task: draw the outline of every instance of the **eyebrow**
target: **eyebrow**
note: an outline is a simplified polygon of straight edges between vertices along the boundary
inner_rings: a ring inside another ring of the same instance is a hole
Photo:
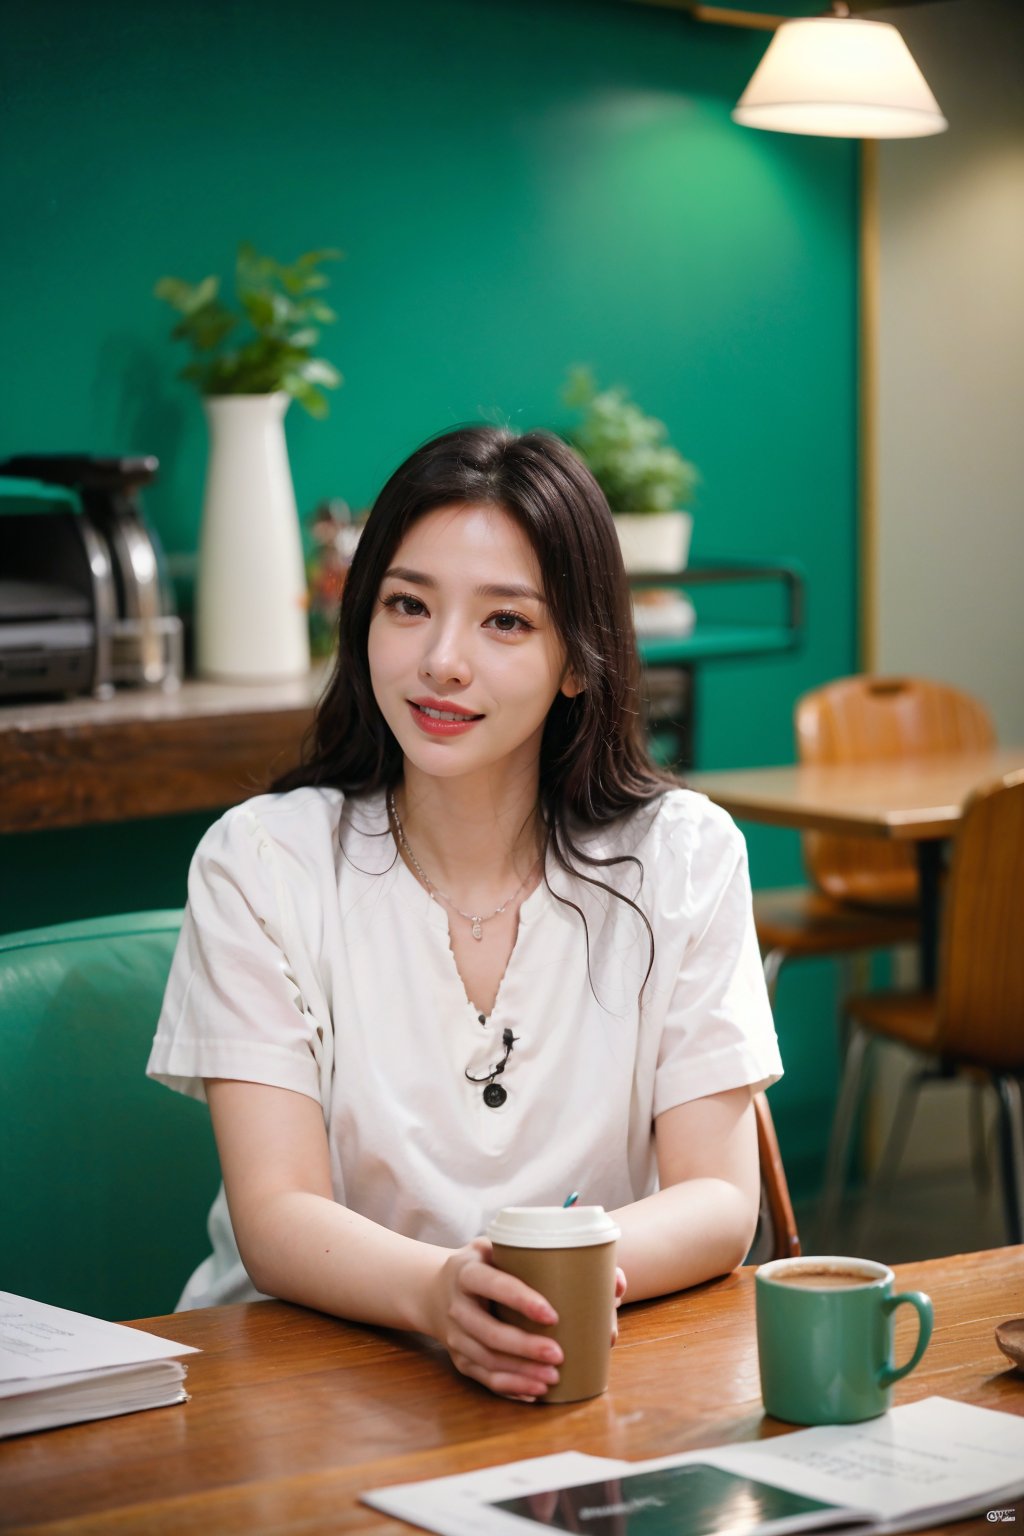
[[[475,588],[475,595],[503,599],[532,599],[540,603],[547,603],[543,595],[531,587],[519,584],[484,584]],[[403,567],[393,567],[384,573],[384,579],[394,578],[436,590],[438,584],[435,578],[427,574]]]

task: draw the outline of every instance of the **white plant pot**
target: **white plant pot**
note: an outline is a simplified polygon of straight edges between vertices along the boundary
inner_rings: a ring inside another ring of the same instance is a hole
[[[196,611],[197,666],[201,676],[238,681],[274,680],[304,675],[310,666],[305,572],[296,503],[288,460],[283,421],[291,397],[283,393],[207,398],[204,402],[210,437],[197,576]]]
[[[682,510],[658,513],[618,513],[613,516],[627,573],[678,573],[686,567],[692,528],[692,516]]]

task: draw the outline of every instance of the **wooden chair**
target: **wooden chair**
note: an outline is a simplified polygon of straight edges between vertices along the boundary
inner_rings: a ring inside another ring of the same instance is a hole
[[[855,997],[847,1003],[850,1034],[826,1174],[824,1212],[826,1227],[834,1220],[840,1202],[847,1156],[870,1048],[876,1040],[891,1040],[929,1057],[938,1067],[923,1077],[966,1073],[994,1085],[998,1093],[1003,1192],[1008,1241],[1024,1243],[1024,1112],[1021,1105],[1024,1074],[1024,773],[1023,769],[973,794],[967,803],[955,841],[945,900],[938,985],[934,994],[887,992]],[[896,1125],[905,1136],[905,1120]]]
[[[888,840],[806,832],[801,841],[810,886],[754,893],[754,914],[769,993],[774,997],[779,971],[787,960],[825,956],[846,956],[917,941],[920,929],[916,913],[917,873],[914,849]],[[799,699],[794,720],[800,764],[814,765],[863,763],[989,747],[994,743],[994,729],[985,707],[970,696],[944,684],[919,679],[860,675],[835,681]]]
[[[995,743],[995,733],[988,711],[980,701],[950,685],[914,678],[857,676],[840,680],[804,697],[797,706],[796,725],[800,761],[813,765],[871,763],[954,752],[989,750]],[[837,901],[874,908],[913,908],[919,898],[915,850],[896,841],[808,832],[802,847],[808,874],[816,888]]]
[[[797,1256],[802,1252],[784,1168],[766,1093],[761,1092],[752,1096],[756,1119],[761,1179],[761,1210],[758,1228],[748,1262],[759,1263],[778,1258]]]

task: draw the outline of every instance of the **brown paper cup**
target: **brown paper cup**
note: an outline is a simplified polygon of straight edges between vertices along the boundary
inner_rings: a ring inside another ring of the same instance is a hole
[[[514,1275],[546,1298],[559,1315],[556,1325],[541,1325],[508,1308],[496,1304],[495,1311],[502,1321],[557,1340],[564,1353],[559,1380],[538,1401],[557,1403],[577,1401],[601,1394],[608,1386],[618,1229],[601,1207],[508,1208],[499,1215],[489,1230],[495,1267]],[[543,1240],[548,1246],[531,1246]]]

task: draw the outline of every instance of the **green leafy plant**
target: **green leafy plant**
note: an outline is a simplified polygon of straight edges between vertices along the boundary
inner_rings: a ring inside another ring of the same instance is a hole
[[[645,414],[621,387],[599,390],[591,370],[579,366],[571,370],[563,396],[565,403],[582,411],[582,417],[569,439],[603,490],[613,513],[654,513],[681,509],[691,498],[699,478],[696,469],[671,446],[664,422]]]
[[[203,396],[263,394],[286,391],[316,418],[327,416],[328,402],[322,390],[339,386],[342,377],[330,363],[313,355],[320,339],[320,326],[336,321],[336,314],[320,297],[329,280],[319,269],[323,262],[341,257],[336,250],[310,251],[284,266],[244,242],[238,248],[235,277],[237,309],[232,309],[220,299],[220,278],[211,274],[195,285],[174,277],[163,277],[153,291],[181,315],[171,335],[190,344],[195,358],[179,374],[194,383]]]

